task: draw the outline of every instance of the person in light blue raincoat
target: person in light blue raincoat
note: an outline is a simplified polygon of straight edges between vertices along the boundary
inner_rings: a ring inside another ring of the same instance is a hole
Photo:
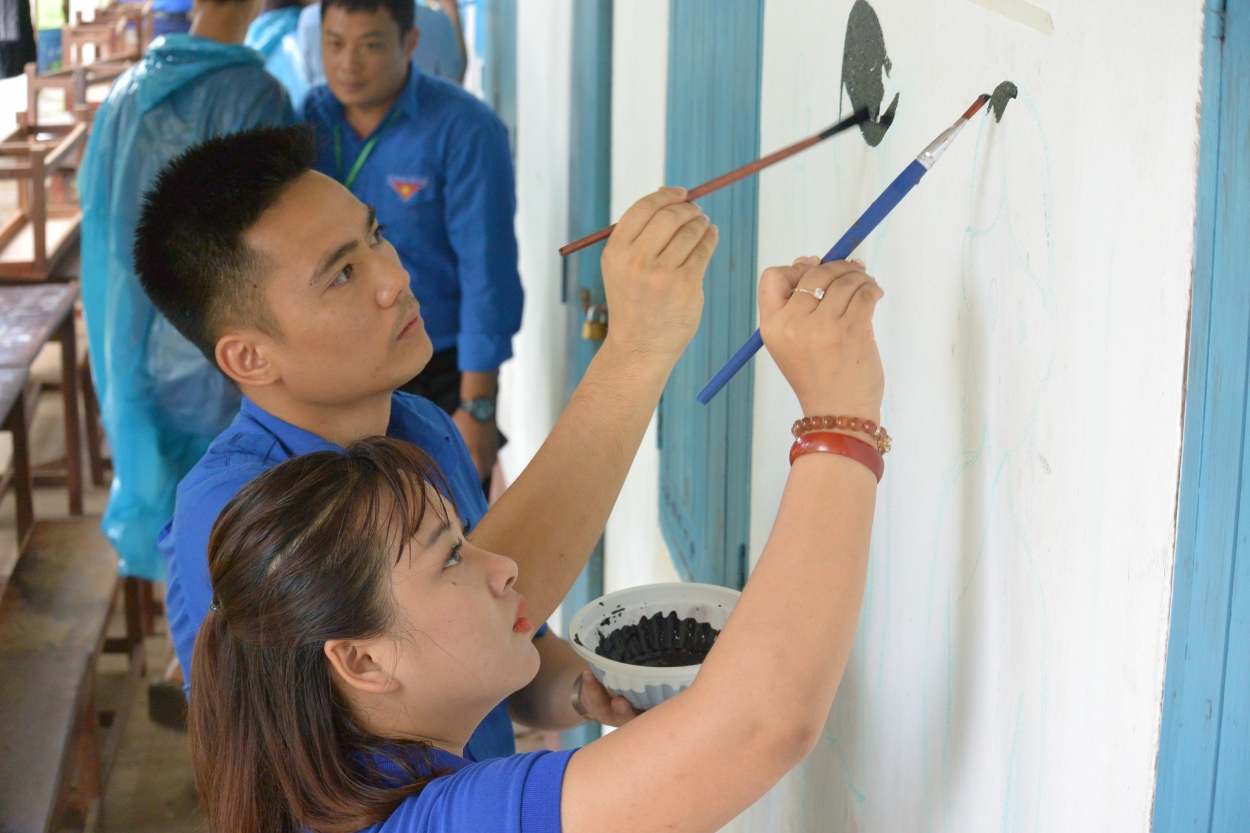
[[[304,55],[297,36],[297,29],[301,11],[309,0],[270,0],[266,4],[266,9],[250,26],[244,44],[260,52],[265,59],[265,69],[283,85],[290,96],[296,114],[302,112],[302,103],[311,86],[309,74],[304,61]]]
[[[412,62],[425,74],[438,76],[458,84],[462,83],[466,67],[463,39],[459,29],[459,17],[454,20],[445,12],[428,6],[425,0],[416,0],[415,28],[421,33]],[[310,88],[326,82],[321,50],[321,2],[313,2],[304,7],[299,16],[297,35]]]
[[[96,116],[78,179],[82,212],[82,295],[94,375],[115,472],[102,528],[119,553],[121,574],[159,580],[164,574],[164,561],[156,546],[159,531],[172,515],[176,485],[238,411],[239,391],[150,304],[134,273],[132,247],[143,196],[167,161],[205,139],[256,127],[293,124],[295,119],[286,91],[265,69],[259,53],[241,44],[248,27],[260,9],[258,0],[201,0],[193,33],[157,37],[141,61],[126,71],[115,83]]]

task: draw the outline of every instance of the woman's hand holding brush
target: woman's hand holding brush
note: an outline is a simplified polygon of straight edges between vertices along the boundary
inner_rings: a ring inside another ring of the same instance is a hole
[[[842,415],[880,423],[880,410],[884,387],[884,376],[872,325],[873,310],[885,293],[858,261],[837,261],[821,264],[818,257],[799,258],[790,267],[773,267],[764,272],[757,292],[763,341],[799,399],[804,416]]]

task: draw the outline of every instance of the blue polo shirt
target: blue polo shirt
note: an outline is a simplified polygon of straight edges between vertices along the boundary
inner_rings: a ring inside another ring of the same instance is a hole
[[[433,780],[417,795],[402,802],[387,820],[367,828],[367,833],[482,833],[558,833],[562,830],[560,804],[563,779],[569,760],[576,750],[531,752],[504,759],[473,763],[441,750],[431,750],[430,761],[436,771],[448,773]],[[374,764],[390,785],[403,782],[400,767],[379,757]],[[429,771],[413,756],[419,772]]]
[[[371,136],[361,139],[345,119],[344,109],[326,85],[313,88],[305,102],[304,117],[316,132],[319,148],[315,169],[343,183],[369,142],[376,140],[350,188],[359,199],[373,207],[409,276],[436,351],[456,346],[461,371],[494,371],[512,355],[511,338],[520,328],[524,295],[517,270],[517,244],[514,230],[515,182],[506,128],[492,111],[464,89],[412,67],[399,99]]]
[[[214,440],[205,454],[177,486],[173,518],[161,532],[157,544],[167,563],[166,611],[175,648],[190,689],[194,641],[213,597],[206,553],[209,535],[220,512],[242,487],[269,468],[293,457],[322,450],[341,450],[340,446],[273,416],[244,396],[240,411],[229,427]],[[442,409],[422,397],[394,392],[387,436],[409,441],[431,456],[442,471],[467,530],[479,522],[487,510],[477,472],[455,424]],[[506,703],[501,703],[478,728],[466,748],[466,756],[475,761],[514,754],[515,742]]]

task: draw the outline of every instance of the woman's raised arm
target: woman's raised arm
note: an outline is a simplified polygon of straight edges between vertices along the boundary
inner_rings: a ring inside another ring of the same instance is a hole
[[[820,736],[850,652],[864,588],[877,480],[866,466],[840,455],[817,453],[800,456],[792,467],[775,524],[754,573],[694,684],[688,690],[572,755],[561,792],[564,833],[597,833],[665,830],[695,833],[718,831],[806,757]],[[758,303],[765,344],[797,394],[806,416],[843,415],[878,421],[884,380],[871,319],[882,290],[854,261],[818,265],[814,258],[764,272]]]

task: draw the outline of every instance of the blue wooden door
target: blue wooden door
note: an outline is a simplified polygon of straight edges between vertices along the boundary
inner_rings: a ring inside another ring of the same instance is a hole
[[[482,86],[484,98],[508,128],[510,138],[515,154],[517,118],[517,0],[471,0],[476,6],[477,22],[476,45],[483,62]],[[462,2],[462,7],[470,5]]]
[[[569,217],[568,240],[579,238],[610,223],[612,0],[573,0],[571,71]],[[605,243],[601,243],[574,254],[564,261],[564,299],[568,313],[568,361],[566,401],[578,384],[601,342],[583,337],[583,298],[593,307],[605,303],[600,260]],[[601,538],[589,561],[562,605],[566,623],[579,609],[603,593],[603,542]],[[599,735],[599,726],[588,724],[563,733],[562,744],[566,749],[586,744]]]
[[[1198,209],[1186,413],[1172,613],[1153,827],[1156,833],[1228,833],[1250,829],[1250,481],[1247,398],[1250,374],[1250,0],[1208,0],[1205,32]]]
[[[758,194],[757,179],[753,177],[698,201],[720,231],[720,243],[705,277],[705,306],[700,330],[675,369],[662,397],[659,424],[661,529],[681,573],[686,579],[740,587],[745,577],[749,519],[753,378],[749,366],[708,406],[699,405],[694,396],[755,327],[756,250]],[[763,0],[671,0],[666,153],[666,182],[691,187],[758,157],[763,14]]]

